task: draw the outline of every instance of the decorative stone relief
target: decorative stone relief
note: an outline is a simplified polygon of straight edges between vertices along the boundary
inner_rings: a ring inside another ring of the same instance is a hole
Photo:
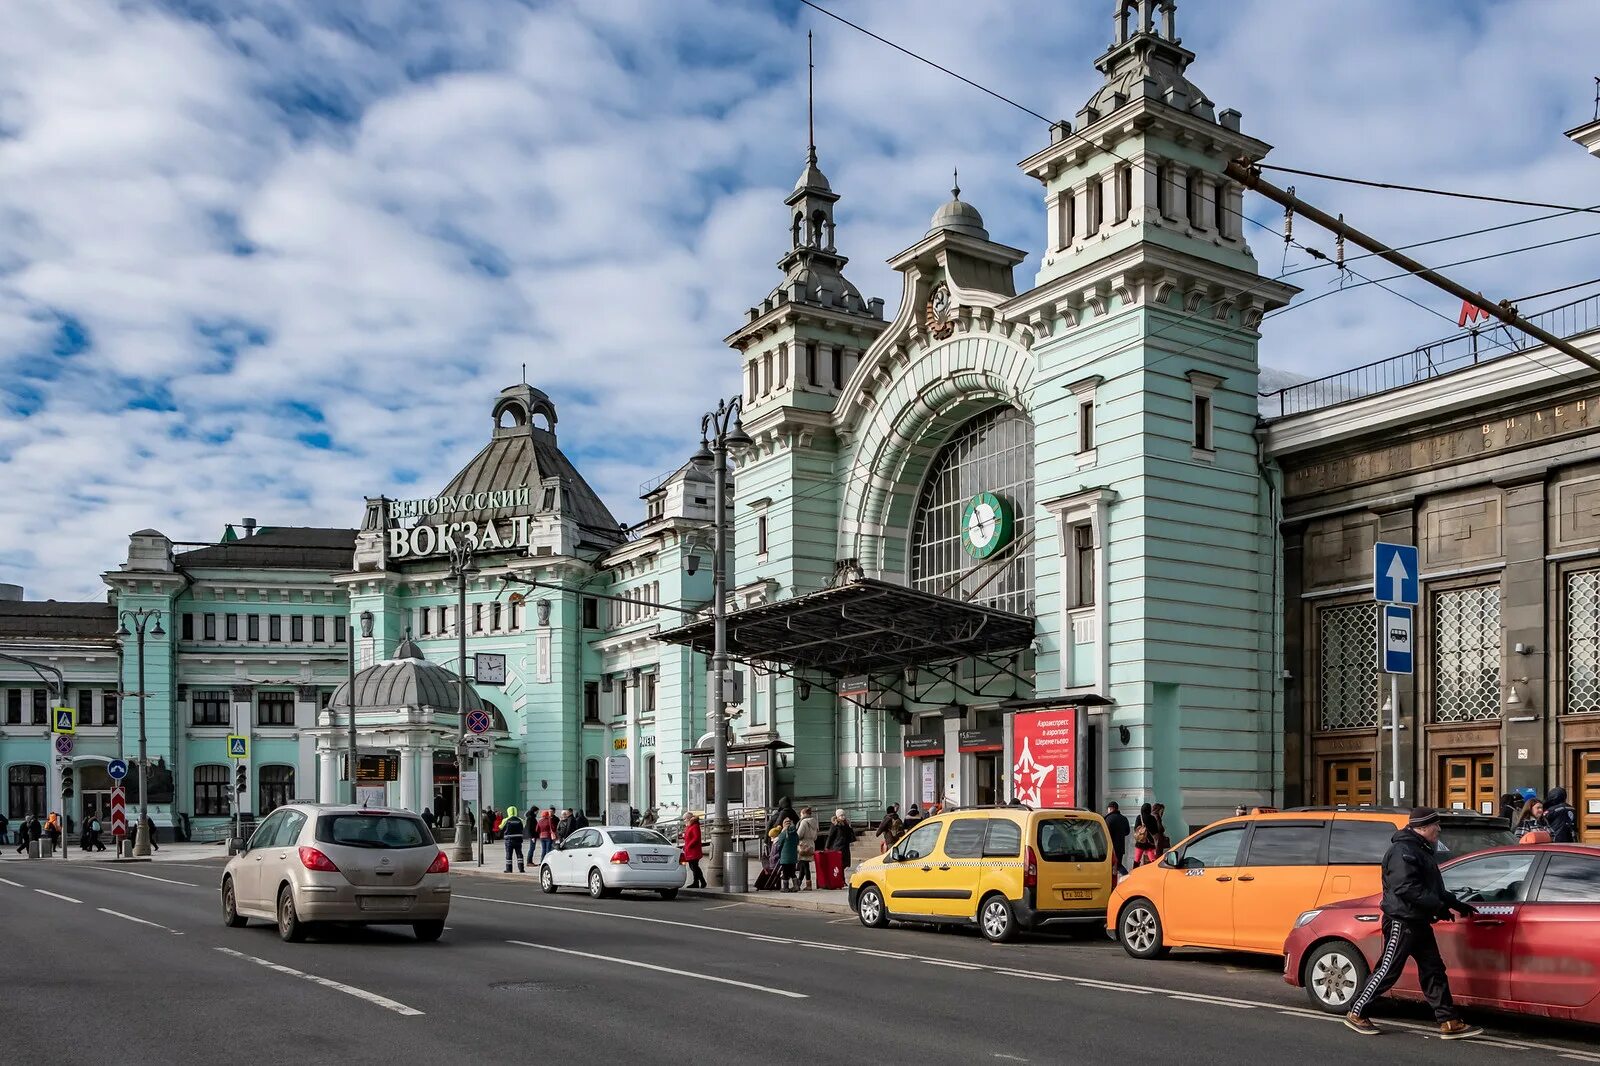
[[[1423,566],[1430,569],[1501,558],[1501,501],[1499,495],[1479,496],[1446,498],[1428,503],[1421,516]]]

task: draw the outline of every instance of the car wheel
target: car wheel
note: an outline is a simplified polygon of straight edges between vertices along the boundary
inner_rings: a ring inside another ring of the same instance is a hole
[[[671,901],[676,899],[680,890],[676,888],[660,889],[659,892],[661,898],[666,901]]]
[[[557,889],[552,872],[548,865],[542,865],[540,872],[540,886],[542,891],[547,894],[555,894]]]
[[[1321,945],[1305,962],[1303,976],[1305,987],[1312,1004],[1321,1010],[1334,1014],[1344,1014],[1366,983],[1370,975],[1369,967],[1361,951],[1349,942],[1340,940]]]
[[[280,891],[277,905],[278,931],[281,939],[286,942],[295,943],[303,941],[307,932],[306,925],[298,918],[291,889],[286,884]]]
[[[598,899],[604,898],[607,893],[603,878],[598,869],[591,869],[588,880],[588,890],[591,898]]]
[[[1127,905],[1122,912],[1119,922],[1119,938],[1126,952],[1133,957],[1147,960],[1165,956],[1171,950],[1163,945],[1162,925],[1155,905],[1145,898],[1138,898]]]
[[[439,940],[446,924],[443,920],[431,920],[413,923],[412,927],[417,940],[423,942],[434,942]]]
[[[1018,923],[1013,910],[1008,900],[999,894],[990,894],[980,905],[978,919],[981,932],[987,940],[996,943],[1008,942],[1016,937]]]
[[[224,879],[221,894],[222,909],[225,925],[230,928],[240,928],[247,926],[248,920],[237,912],[234,886],[231,877]]]
[[[883,928],[889,924],[888,912],[880,891],[876,886],[868,885],[862,892],[858,900],[858,916],[861,924],[870,928]]]

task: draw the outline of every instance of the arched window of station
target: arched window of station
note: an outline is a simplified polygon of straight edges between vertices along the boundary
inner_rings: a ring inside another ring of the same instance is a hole
[[[285,765],[265,765],[258,770],[258,816],[263,817],[276,808],[292,801],[295,797],[295,770],[293,766]]]
[[[1034,484],[1033,427],[1026,415],[1011,407],[995,407],[957,427],[934,459],[918,499],[911,530],[910,567],[913,588],[1025,615],[1033,614],[1033,553],[1028,543],[1033,529]],[[1014,525],[1010,543],[985,560],[974,559],[964,548],[961,525],[966,506],[979,493],[992,493],[1008,504]]]

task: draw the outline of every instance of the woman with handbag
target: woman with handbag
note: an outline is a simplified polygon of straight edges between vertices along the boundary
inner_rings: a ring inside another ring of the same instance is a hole
[[[707,888],[707,883],[699,863],[704,859],[704,849],[702,831],[699,815],[690,813],[683,832],[682,847],[684,858],[692,877],[690,888]]]
[[[1133,831],[1134,855],[1134,868],[1157,860],[1157,849],[1158,823],[1149,802],[1142,804],[1139,814],[1135,818]]]

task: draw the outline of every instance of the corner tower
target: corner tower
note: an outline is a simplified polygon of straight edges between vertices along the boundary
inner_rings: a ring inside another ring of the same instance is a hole
[[[1200,825],[1242,802],[1272,803],[1281,780],[1279,683],[1277,679],[1274,492],[1256,443],[1259,322],[1266,311],[1286,304],[1298,289],[1261,277],[1245,237],[1242,190],[1224,174],[1230,159],[1260,160],[1270,147],[1242,132],[1238,111],[1220,111],[1187,76],[1194,57],[1176,34],[1176,0],[1115,0],[1112,44],[1095,63],[1105,81],[1075,117],[1052,126],[1050,145],[1020,163],[1044,187],[1048,238],[1035,288],[1007,303],[1004,313],[1036,333],[1036,491],[1041,507],[1037,562],[1040,639],[1038,693],[1110,699],[1097,731],[1105,796],[1124,802],[1163,801],[1178,824]]]

